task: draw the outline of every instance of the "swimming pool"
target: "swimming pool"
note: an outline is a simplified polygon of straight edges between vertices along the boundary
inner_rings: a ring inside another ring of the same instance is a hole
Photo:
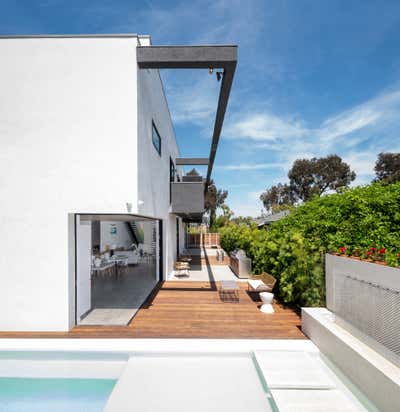
[[[111,393],[116,381],[109,379],[76,379],[54,378],[3,378],[0,378],[0,412],[23,412],[27,411],[36,412],[99,412],[103,411],[107,400]]]
[[[21,412],[29,411],[54,412],[74,411],[97,412],[120,412],[136,410],[143,412],[176,412],[189,410],[193,412],[241,412],[245,410],[256,412],[330,411],[335,412],[377,412],[376,408],[326,359],[310,341],[170,340],[107,340],[63,342],[55,341],[40,342],[31,340],[32,349],[28,352],[21,349],[29,347],[29,342],[13,342],[19,351],[0,350],[0,385],[4,388],[0,393],[0,411]],[[112,347],[114,351],[103,350]]]

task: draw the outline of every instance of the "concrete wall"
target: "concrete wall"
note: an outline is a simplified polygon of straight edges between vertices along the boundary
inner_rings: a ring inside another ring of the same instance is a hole
[[[74,304],[73,221],[71,213],[84,212],[124,213],[128,202],[132,204],[132,213],[137,212],[137,139],[136,37],[107,38],[50,38],[0,39],[0,192],[1,204],[0,223],[3,235],[0,239],[0,257],[2,286],[0,290],[0,330],[66,330],[73,325]],[[161,214],[161,209],[165,211],[165,189],[154,201],[146,197],[148,214]],[[160,180],[160,186],[168,187],[167,177],[169,173],[163,169],[168,159],[163,157],[160,174],[151,174],[152,178]],[[157,121],[163,131],[166,114],[157,111]],[[148,165],[141,161],[141,175]]]
[[[400,269],[338,256],[326,255],[326,282],[327,308],[302,308],[302,330],[319,348],[322,352],[334,362],[342,371],[381,411],[390,412],[397,410],[400,403],[400,376],[399,372],[400,358],[397,353],[400,344],[399,333],[399,318],[398,292],[400,288]]]
[[[167,275],[171,272],[176,256],[176,217],[170,214],[170,186],[169,182],[170,158],[174,160],[180,156],[171,119],[160,76],[158,70],[138,70],[138,159],[138,213],[144,215],[163,219],[164,261],[164,270]],[[152,124],[153,120],[161,137],[161,157],[154,147],[152,141]]]
[[[389,359],[400,366],[400,312],[400,300],[399,296],[400,286],[400,269],[338,256],[326,255],[326,276],[327,306],[335,315],[336,323]]]
[[[335,294],[336,292],[334,279],[338,277],[348,276],[349,275],[355,278],[366,282],[370,282],[384,287],[396,290],[400,290],[400,269],[353,259],[344,257],[327,254],[326,257],[326,300],[327,308],[335,313]]]

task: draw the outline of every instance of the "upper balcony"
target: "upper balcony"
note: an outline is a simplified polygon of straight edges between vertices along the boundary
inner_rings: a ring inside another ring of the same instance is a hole
[[[171,182],[171,212],[183,218],[187,222],[201,222],[203,214],[205,210],[204,206],[205,200],[205,179],[199,175],[188,174],[183,176],[180,181],[175,181]],[[187,159],[181,158],[176,158],[176,166],[189,165],[208,165],[208,158],[191,158]]]
[[[209,74],[215,74],[220,87],[209,157],[205,159],[176,159],[175,166],[188,164],[195,165],[200,164],[208,166],[205,180],[201,177],[194,181],[186,176],[180,181],[171,180],[171,212],[181,217],[187,222],[201,222],[204,211],[204,198],[211,181],[211,176],[229,97],[237,62],[237,45],[223,45],[209,46],[137,46],[137,60],[139,69],[207,69]]]

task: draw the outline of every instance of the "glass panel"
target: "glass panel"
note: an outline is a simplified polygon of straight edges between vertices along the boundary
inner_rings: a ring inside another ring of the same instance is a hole
[[[153,121],[152,128],[152,141],[155,148],[160,155],[161,155],[161,138],[155,125]]]
[[[158,221],[137,219],[121,220],[110,216],[110,220],[97,220],[94,215],[90,220],[82,220],[78,218],[76,231],[77,235],[77,323],[81,325],[127,325],[137,312],[140,307],[157,284],[159,277],[159,248]]]

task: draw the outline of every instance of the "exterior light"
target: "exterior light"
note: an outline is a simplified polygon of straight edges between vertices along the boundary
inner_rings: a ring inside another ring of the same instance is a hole
[[[214,69],[213,68],[211,65],[209,68],[209,74],[211,75],[212,74]]]

